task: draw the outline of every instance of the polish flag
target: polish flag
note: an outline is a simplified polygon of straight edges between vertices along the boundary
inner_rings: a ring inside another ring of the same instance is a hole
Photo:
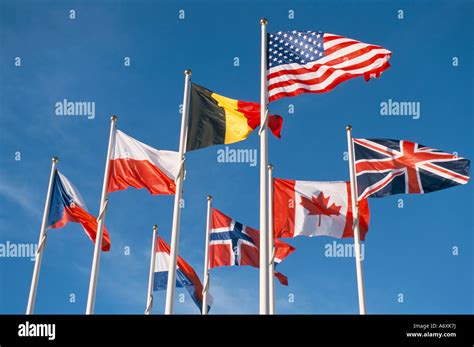
[[[63,174],[56,170],[54,180],[48,219],[48,228],[62,228],[69,222],[76,222],[81,224],[84,230],[92,241],[95,242],[97,229],[97,223],[96,218],[89,213],[85,204],[78,190]],[[102,243],[102,251],[110,251],[110,239],[106,228],[104,228]]]
[[[353,237],[353,225],[352,202],[349,182],[322,182],[289,180],[274,178],[274,228],[275,238],[295,237],[299,235],[308,236],[328,236],[338,238],[344,238]],[[368,230],[370,215],[367,199],[361,199],[359,203],[359,221],[360,239],[364,240]]]
[[[161,150],[158,150],[135,139],[116,129],[115,141],[115,145],[111,159],[108,186],[108,192],[112,192],[126,189],[131,186],[138,189],[145,188],[153,195],[171,195],[175,194],[175,180],[179,172],[180,162],[178,152]]]

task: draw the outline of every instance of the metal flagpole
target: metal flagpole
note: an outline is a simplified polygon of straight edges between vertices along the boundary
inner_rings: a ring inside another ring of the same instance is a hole
[[[191,70],[187,69],[185,72],[185,78],[183,102],[182,117],[179,150],[180,170],[176,180],[176,188],[174,204],[172,230],[170,252],[170,257],[168,277],[166,297],[165,314],[172,314],[173,310],[175,285],[176,283],[176,274],[180,225],[180,219],[181,211],[180,204],[182,196],[182,187],[184,178],[185,164],[185,151],[187,131],[187,123],[190,97],[189,99],[191,75]]]
[[[103,183],[99,215],[97,218],[97,229],[91,273],[87,303],[86,314],[93,314],[94,310],[96,293],[99,267],[100,261],[101,249],[105,216],[108,204],[108,195],[107,190],[111,156],[114,149],[115,139],[115,133],[117,117],[113,114],[111,121],[109,139]]]
[[[272,178],[273,171],[273,167],[270,163],[268,166],[268,207],[269,205],[268,213],[268,236],[268,250],[270,259],[269,264],[268,276],[269,288],[269,314],[275,314],[275,299],[274,276],[274,268],[275,250],[274,243],[273,220],[273,176]]]
[[[153,228],[152,239],[151,256],[150,261],[149,278],[147,294],[147,303],[145,311],[145,314],[148,315],[150,314],[152,309],[153,303],[153,292],[154,272],[155,268],[156,250],[156,238],[158,229],[158,225],[154,225]]]
[[[209,265],[209,252],[210,232],[211,228],[212,200],[212,196],[207,196],[207,207],[206,230],[205,253],[204,269],[203,284],[203,293],[202,314],[207,316],[208,310],[208,296],[210,284]]]
[[[268,279],[268,269],[269,257],[267,243],[268,245],[268,195],[267,191],[268,187],[267,176],[268,154],[267,107],[268,102],[267,79],[267,25],[268,21],[264,18],[260,20],[261,28],[261,91],[260,102],[261,106],[260,119],[261,124],[260,129],[260,197],[260,257],[259,261],[260,265],[260,277],[259,310],[260,314],[269,314],[268,292],[269,288]]]
[[[51,170],[46,198],[41,227],[40,231],[40,235],[38,245],[36,253],[34,269],[32,279],[28,301],[26,313],[28,315],[33,314],[35,303],[37,287],[42,259],[44,249],[46,241],[47,233],[46,235],[48,217],[50,209],[52,192],[53,188],[55,175],[56,171],[56,167],[59,160],[57,157],[52,157],[52,163]]]
[[[366,314],[365,301],[365,293],[363,279],[361,252],[360,243],[359,221],[358,198],[357,183],[356,178],[354,154],[354,147],[351,132],[353,127],[349,125],[346,127],[348,148],[351,195],[353,216],[354,226],[353,224],[354,238],[354,246],[356,265],[357,282],[358,290],[359,311],[361,315]]]

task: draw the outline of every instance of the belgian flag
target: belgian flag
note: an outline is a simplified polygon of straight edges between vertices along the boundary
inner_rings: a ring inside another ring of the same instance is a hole
[[[190,108],[189,112],[188,125],[187,144],[186,151],[190,151],[218,144],[228,144],[240,141],[245,140],[254,129],[260,125],[260,104],[231,99],[215,93],[199,85],[192,83],[191,88]],[[281,138],[280,132],[282,127],[282,117],[275,115],[270,115],[268,121],[268,125],[272,132],[276,137]]]

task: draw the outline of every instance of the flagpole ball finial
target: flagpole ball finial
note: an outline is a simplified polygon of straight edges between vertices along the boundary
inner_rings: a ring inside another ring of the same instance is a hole
[[[352,126],[351,125],[347,125],[346,128],[347,132],[348,131],[352,130]]]
[[[271,164],[269,164],[268,167],[269,170],[273,170],[273,165]]]
[[[115,122],[118,118],[117,116],[113,115],[111,117],[111,121]]]
[[[184,75],[191,75],[192,73],[191,69],[186,69],[184,73],[186,74]]]
[[[153,227],[153,231],[156,231],[154,232],[158,231],[158,226],[155,224]]]
[[[268,20],[266,18],[262,18],[260,21],[260,24],[264,25],[268,24]]]
[[[208,197],[207,195],[207,200],[210,201],[213,199],[211,195],[209,195]]]
[[[53,157],[52,158],[52,162],[57,163],[59,162],[59,158],[55,156]]]

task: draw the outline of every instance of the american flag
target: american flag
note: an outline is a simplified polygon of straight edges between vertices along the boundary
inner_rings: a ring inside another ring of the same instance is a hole
[[[283,97],[295,96],[304,93],[321,93],[329,91],[342,82],[358,76],[364,76],[367,81],[372,77],[377,77],[390,66],[388,61],[392,52],[380,46],[368,44],[341,36],[322,32],[308,31],[291,31],[281,32],[269,33],[267,37],[267,47],[268,51],[267,60],[269,101],[271,102]]]
[[[457,185],[465,184],[469,181],[470,165],[469,160],[450,153],[446,153],[414,142],[403,140],[379,139],[361,139],[354,138],[355,161],[359,199],[363,199],[367,197],[382,197],[395,194],[422,194],[447,188]]]

